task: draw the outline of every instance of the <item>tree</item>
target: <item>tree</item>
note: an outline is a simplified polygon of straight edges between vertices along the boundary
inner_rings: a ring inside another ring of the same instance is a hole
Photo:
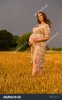
[[[5,30],[0,30],[0,50],[11,50],[11,49],[15,43],[13,39],[13,37],[12,33],[11,33],[4,29]]]
[[[19,51],[23,51],[26,50],[29,47],[28,40],[29,40],[29,37],[31,35],[31,32],[29,32],[22,35],[19,37],[19,39],[18,39],[18,45],[17,45],[17,48]],[[18,48],[19,48],[19,49]]]
[[[19,36],[15,35],[14,35],[12,40],[11,43],[11,47],[14,49],[16,49],[16,46],[17,48]]]

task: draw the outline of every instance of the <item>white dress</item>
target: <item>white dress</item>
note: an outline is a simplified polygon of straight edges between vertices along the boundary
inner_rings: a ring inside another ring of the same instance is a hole
[[[50,34],[50,28],[48,24],[43,24],[45,25],[39,25],[38,27],[34,27],[33,30],[33,32],[29,38],[29,41],[31,45],[31,61],[32,59],[33,67],[32,72],[33,74],[39,71],[41,67],[42,68],[44,66],[45,62],[45,53],[46,47],[45,42],[47,41],[38,42],[34,43],[33,41],[33,37],[34,39],[37,38],[42,38],[47,37],[49,40]]]

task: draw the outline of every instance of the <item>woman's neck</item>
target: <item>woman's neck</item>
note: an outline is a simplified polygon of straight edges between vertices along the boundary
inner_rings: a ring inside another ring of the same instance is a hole
[[[41,25],[45,25],[46,24],[43,20],[41,23],[36,25],[37,26]]]
[[[44,22],[43,20],[41,23],[42,25],[46,23]]]

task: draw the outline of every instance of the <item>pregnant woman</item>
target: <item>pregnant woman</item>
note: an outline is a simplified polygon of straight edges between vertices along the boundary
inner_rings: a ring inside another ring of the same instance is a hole
[[[50,21],[47,17],[45,13],[40,11],[40,12],[37,13],[38,26],[37,24],[33,29],[32,33],[29,38],[29,44],[31,47],[31,57],[33,66],[32,71],[32,75],[34,75],[34,76],[39,73],[41,76],[42,74],[45,62],[45,53],[46,47],[45,43],[50,37]]]

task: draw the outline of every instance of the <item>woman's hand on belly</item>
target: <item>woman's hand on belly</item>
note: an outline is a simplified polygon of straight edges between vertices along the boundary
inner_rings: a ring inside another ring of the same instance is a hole
[[[36,43],[46,41],[49,39],[47,38],[35,38],[34,41]]]
[[[34,38],[33,41],[34,43],[41,42],[41,37],[39,38]]]

